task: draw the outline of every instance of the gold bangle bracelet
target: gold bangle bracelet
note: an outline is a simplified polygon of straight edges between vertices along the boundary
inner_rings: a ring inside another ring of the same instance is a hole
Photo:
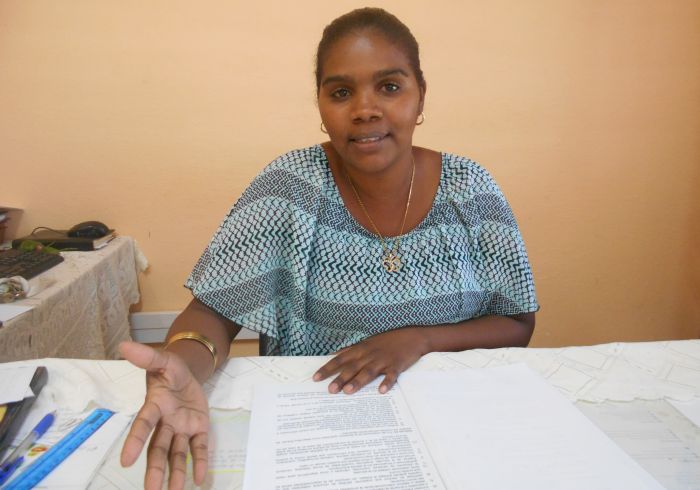
[[[169,339],[164,349],[179,340],[193,340],[198,342],[207,348],[212,356],[214,363],[214,367],[212,373],[216,370],[218,362],[217,351],[215,344],[205,336],[195,331],[184,331],[176,334]]]

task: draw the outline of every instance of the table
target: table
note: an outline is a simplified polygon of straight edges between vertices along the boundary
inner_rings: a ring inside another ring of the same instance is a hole
[[[62,252],[65,261],[31,280],[30,285],[40,291],[36,294],[13,304],[33,306],[31,310],[4,323],[0,330],[0,361],[6,362],[25,359],[53,357],[99,359],[114,359],[118,357],[117,346],[120,341],[130,339],[130,329],[128,315],[130,305],[138,302],[137,263],[145,262],[132,237],[117,237],[102,249],[88,252]]]
[[[700,401],[700,340],[604,344],[594,346],[547,349],[529,348],[511,348],[428,354],[410,369],[448,370],[495,367],[518,362],[525,363],[558,389],[625,451],[660,482],[669,489],[700,489],[700,429],[673,407],[673,401]],[[309,380],[312,375],[330,357],[247,357],[230,359],[205,385],[212,409],[213,451],[210,455],[210,463],[215,469],[209,473],[205,488],[241,488],[248,422],[254,387],[262,383],[285,383]],[[98,361],[55,359],[43,359],[7,364],[1,366],[46,365],[51,373],[50,380],[37,403],[49,401],[64,409],[80,411],[91,405],[104,406],[123,413],[134,413],[141,405],[145,391],[143,372],[124,361]],[[125,470],[118,464],[123,435],[113,448],[90,487],[97,489],[141,488],[145,465],[143,454],[134,467]],[[230,465],[222,468],[219,449],[225,442]]]

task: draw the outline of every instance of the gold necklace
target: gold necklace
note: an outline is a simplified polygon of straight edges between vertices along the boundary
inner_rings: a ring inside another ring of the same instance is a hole
[[[399,252],[400,243],[404,228],[411,200],[415,174],[415,160],[412,154],[412,172],[408,196],[400,231],[398,236],[394,241],[393,245],[390,249],[378,228],[367,211],[348,172],[344,165],[342,166],[346,176],[347,177],[358,203],[374,229],[380,240],[383,250],[382,264],[387,272],[396,272],[400,270],[403,265],[401,259]]]

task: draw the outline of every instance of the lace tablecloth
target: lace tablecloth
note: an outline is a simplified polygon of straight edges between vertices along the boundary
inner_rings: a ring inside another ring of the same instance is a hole
[[[700,340],[617,343],[581,347],[475,350],[456,353],[433,353],[423,357],[411,370],[445,370],[483,368],[523,362],[539,373],[573,402],[605,433],[663,485],[670,489],[700,489],[700,428],[678,412],[670,403],[674,401],[697,402],[700,398]],[[249,357],[229,359],[205,385],[211,409],[213,439],[231,441],[229,453],[218,449],[215,442],[210,448],[210,470],[204,488],[233,490],[242,488],[248,424],[254,387],[269,383],[306,382],[329,357]],[[126,414],[134,414],[143,402],[145,391],[145,372],[124,361],[97,361],[62,359],[42,359],[9,364],[2,367],[45,365],[50,373],[50,380],[33,409],[44,413],[57,407],[78,412],[97,405]],[[125,433],[116,443],[89,488],[106,490],[142,487],[146,464],[145,451],[132,468],[122,468],[118,460]],[[225,457],[236,459],[227,468],[219,467]],[[185,488],[194,488],[189,474]]]
[[[30,281],[33,291],[30,297],[15,304],[33,306],[31,310],[4,323],[0,330],[0,362],[51,357],[93,359],[114,359],[118,357],[117,346],[120,341],[130,339],[130,326],[128,320],[129,306],[139,301],[137,277],[137,268],[144,268],[145,260],[131,237],[117,237],[101,250],[86,252],[62,252],[65,261]]]
[[[700,399],[700,340],[616,343],[581,347],[480,349],[454,353],[430,353],[413,365],[410,370],[445,370],[493,367],[522,362],[541,375],[571,401],[588,403],[666,400],[684,401]],[[124,413],[135,413],[143,402],[145,394],[145,372],[125,361],[88,361],[73,359],[42,359],[10,364],[3,367],[45,365],[53,374],[43,393],[59,406],[79,411],[92,404]],[[250,409],[255,386],[271,383],[288,383],[309,381],[317,369],[332,357],[242,357],[229,359],[204,385],[212,409]]]

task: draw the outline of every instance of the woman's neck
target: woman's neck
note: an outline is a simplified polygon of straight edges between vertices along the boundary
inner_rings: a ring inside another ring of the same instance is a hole
[[[441,169],[441,155],[436,152],[419,148],[414,148],[408,159],[389,166],[381,172],[357,172],[351,177],[365,208],[361,207],[355,195],[340,158],[328,142],[322,145],[338,191],[347,210],[360,225],[372,233],[376,233],[374,226],[367,217],[366,213],[370,215],[372,220],[384,237],[396,236],[399,232],[406,207],[406,201],[410,185],[414,157],[416,166],[410,206],[403,233],[410,231],[427,215],[431,208],[438,189]]]
[[[413,158],[395,163],[380,172],[370,173],[362,172],[347,166],[342,167],[344,175],[350,179],[350,183],[365,204],[382,206],[387,205],[394,207],[395,203],[403,204],[409,191],[415,169]]]
[[[399,157],[379,171],[367,172],[342,160],[332,147],[329,152],[326,147],[327,156],[330,152],[332,156],[329,161],[333,167],[334,173],[342,177],[346,184],[355,190],[365,205],[373,207],[378,206],[394,206],[397,202],[405,203],[414,171],[415,164],[412,149]]]

